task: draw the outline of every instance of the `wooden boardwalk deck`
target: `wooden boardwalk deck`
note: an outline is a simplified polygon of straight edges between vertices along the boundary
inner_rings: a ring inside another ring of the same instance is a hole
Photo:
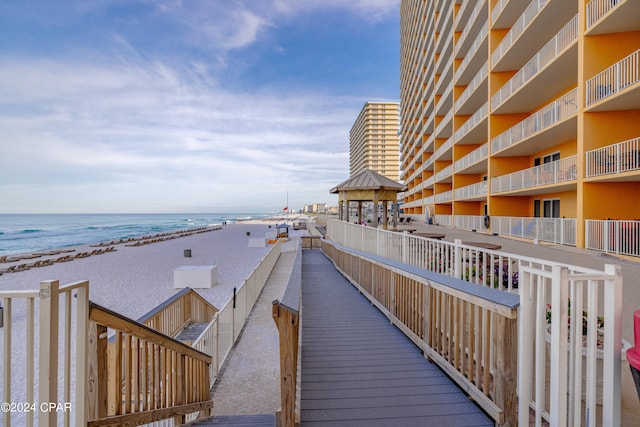
[[[397,426],[493,426],[494,422],[476,405],[435,365],[426,360],[419,349],[379,311],[368,302],[336,269],[320,250],[303,250],[302,281],[302,326],[301,425]]]

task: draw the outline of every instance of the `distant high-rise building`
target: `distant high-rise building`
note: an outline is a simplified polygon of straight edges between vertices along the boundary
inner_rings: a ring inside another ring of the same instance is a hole
[[[401,177],[409,189],[403,194],[405,214],[434,221],[439,224],[640,256],[640,203],[636,201],[640,183],[640,0],[557,0],[537,1],[433,0],[401,0],[401,139],[400,143]]]
[[[367,102],[363,107],[350,132],[350,176],[354,176],[365,169],[369,169],[395,181],[399,180],[399,102]]]

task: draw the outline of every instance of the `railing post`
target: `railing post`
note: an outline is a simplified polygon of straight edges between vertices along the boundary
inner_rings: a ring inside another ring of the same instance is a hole
[[[58,345],[59,311],[58,297],[59,281],[55,280],[48,280],[40,283],[40,309],[39,372],[39,392],[38,396],[40,404],[52,402],[57,402],[58,358]],[[39,411],[39,427],[52,427],[57,425],[57,415],[55,411]]]
[[[605,264],[605,272],[612,278],[605,281],[604,295],[605,301],[604,307],[605,329],[605,340],[604,344],[605,356],[603,367],[603,415],[602,419],[603,425],[609,425],[616,426],[621,424],[621,353],[620,344],[622,340],[621,324],[622,320],[622,290],[621,267],[617,265]],[[613,353],[613,357],[605,357]]]
[[[277,300],[273,302],[272,315],[279,332],[280,366],[280,377],[281,399],[280,421],[279,425],[283,427],[293,427],[295,424],[295,411],[297,378],[298,338],[298,329],[299,313],[288,308],[282,305]]]
[[[495,397],[495,402],[497,406],[503,409],[504,417],[502,423],[498,422],[495,424],[507,427],[514,427],[518,426],[518,401],[517,397],[518,349],[518,322],[516,314],[516,310],[513,310],[514,317],[510,318],[500,315],[494,315],[495,319],[495,331],[493,335],[494,345],[494,358],[495,368],[494,375]]]
[[[553,266],[552,271],[551,294],[551,317],[553,320],[551,324],[551,349],[550,358],[551,362],[550,383],[550,401],[553,402],[550,413],[551,421],[551,425],[562,425],[567,418],[567,351],[566,326],[568,323],[568,309],[567,302],[569,298],[569,291],[568,272],[567,267]]]
[[[76,425],[85,425],[87,421],[94,420],[106,417],[108,412],[108,360],[107,337],[107,328],[92,321],[89,321],[88,328],[87,363],[87,376],[84,382],[86,385],[86,408],[84,411],[84,423],[82,423],[80,415],[76,415]]]
[[[89,384],[88,358],[89,354],[88,343],[89,345],[89,308],[88,285],[77,288],[76,293],[76,389],[76,405],[75,424],[81,426],[86,425],[88,413],[88,392],[93,388],[94,384]],[[106,383],[106,371],[98,371],[99,375],[101,374],[105,376],[104,380]],[[103,350],[106,357],[106,345]],[[99,352],[98,357],[103,357]],[[71,375],[68,371],[65,375]]]
[[[462,261],[462,249],[460,246],[462,243],[461,239],[454,239],[454,258],[453,262],[454,268],[454,278],[462,278],[462,269],[461,265]]]

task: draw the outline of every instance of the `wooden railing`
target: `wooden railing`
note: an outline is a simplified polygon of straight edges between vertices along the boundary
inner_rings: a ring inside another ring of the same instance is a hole
[[[210,322],[212,318],[218,310],[196,292],[189,288],[184,288],[173,296],[140,318],[138,322],[168,336],[174,337],[178,334],[191,323],[201,323]]]
[[[339,270],[380,310],[455,381],[500,425],[517,425],[517,308],[519,300],[517,295],[471,284],[464,281],[367,254],[352,251],[328,241],[323,241],[322,250],[331,259]]]
[[[277,415],[279,417],[278,425],[285,427],[292,427],[300,423],[300,378],[299,374],[301,366],[300,350],[301,336],[301,285],[302,247],[299,246],[289,280],[280,301],[276,300],[273,302],[272,315],[279,331],[280,349],[280,374],[281,408]]]
[[[209,368],[211,357],[144,325],[95,304],[91,303],[89,313],[88,379],[88,383],[93,385],[87,395],[87,426],[126,425],[139,425],[172,418],[175,424],[185,423],[187,414],[198,413],[202,416],[208,416],[213,405],[209,392]]]

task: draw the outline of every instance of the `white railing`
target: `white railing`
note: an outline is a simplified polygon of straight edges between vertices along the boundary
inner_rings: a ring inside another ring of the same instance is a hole
[[[451,202],[453,199],[453,192],[454,191],[450,190],[449,191],[445,191],[440,193],[435,194],[435,203],[444,203]]]
[[[485,80],[488,74],[488,61],[483,64],[483,65],[463,92],[460,96],[456,101],[454,105],[454,110],[458,111],[464,102],[466,102],[479,85]]]
[[[577,222],[575,218],[552,218],[491,216],[491,230],[500,235],[510,236],[533,240],[544,241],[564,245],[576,246],[576,226]]]
[[[520,265],[520,306],[518,355],[519,401],[519,425],[541,425],[543,420],[553,426],[566,425],[593,425],[620,426],[621,358],[626,346],[621,336],[622,286],[620,266],[607,265],[602,273],[572,273],[565,267],[553,266],[551,271]],[[530,408],[534,414],[530,419]]]
[[[486,230],[485,224],[483,216],[471,215],[454,215],[454,227],[463,229],[474,230]]]
[[[585,243],[585,248],[606,252],[626,255],[640,257],[640,220],[586,220]]]
[[[462,279],[474,283],[520,294],[520,316],[518,346],[519,425],[529,425],[529,409],[533,410],[537,426],[544,419],[552,425],[620,425],[620,369],[622,349],[621,326],[622,281],[619,267],[608,265],[601,271],[508,253],[477,248],[460,242],[447,242],[351,224],[339,221],[329,221],[326,235],[332,240],[349,248],[419,268]],[[597,348],[597,329],[603,325],[603,348]],[[596,358],[602,354],[603,368],[598,371]],[[582,349],[582,325],[586,326],[584,343],[586,348]],[[594,407],[602,402],[602,412],[598,413]],[[561,325],[572,325],[567,330]],[[602,383],[602,389],[598,390],[597,384]]]
[[[620,0],[591,0],[586,6],[586,29],[588,30],[595,24],[605,15],[611,10],[617,6]]]
[[[491,108],[495,109],[538,73],[572,43],[577,40],[578,34],[578,15],[576,15],[526,64],[504,85],[491,97]]]
[[[505,7],[510,0],[499,0],[495,5],[491,13],[491,19],[492,25],[494,24]]]
[[[2,426],[19,425],[33,426],[35,417],[39,426],[58,426],[83,425],[86,419],[86,409],[84,403],[88,382],[84,381],[87,364],[86,357],[73,358],[74,354],[85,354],[88,334],[88,281],[83,281],[61,286],[57,280],[41,281],[39,291],[0,291],[4,307],[3,326],[2,403],[19,405],[2,412]],[[61,405],[50,410],[49,403]],[[20,368],[13,374],[13,367]],[[41,320],[36,325],[36,318]]]
[[[477,52],[480,46],[484,41],[488,34],[489,27],[486,21],[481,30],[471,46],[467,52],[463,60],[459,65],[454,75],[454,80],[457,82],[471,60]]]
[[[476,5],[467,20],[466,26],[464,28],[461,35],[458,39],[458,42],[455,51],[456,56],[460,49],[469,33],[475,21],[483,7],[486,1],[487,0],[480,0],[482,1],[477,1]]]
[[[452,163],[441,170],[437,172],[434,176],[434,178],[436,182],[448,177],[452,175],[453,171],[453,167]]]
[[[454,136],[454,140],[458,141],[476,126],[483,120],[487,118],[488,114],[488,102],[485,102],[465,123],[455,132]]]
[[[454,165],[454,170],[457,172],[463,169],[487,158],[488,156],[488,144],[484,144],[455,162]]]
[[[586,105],[588,106],[616,93],[634,84],[640,82],[640,50],[637,50],[617,63],[590,79],[586,83]]]
[[[491,149],[494,154],[527,138],[577,113],[578,108],[577,103],[577,87],[556,100],[499,135],[495,137],[491,140]]]
[[[491,60],[493,65],[497,64],[499,61],[510,48],[518,37],[520,36],[525,29],[535,18],[543,7],[549,0],[533,0],[514,24],[491,55]]]
[[[440,157],[441,155],[452,147],[454,143],[454,139],[453,137],[449,137],[441,146],[436,149],[431,157],[434,161]]]
[[[450,215],[446,215],[438,214],[434,216],[436,224],[444,226],[451,226],[452,224],[452,216]],[[430,196],[433,197],[433,201],[428,204],[432,204],[436,203],[435,198],[435,196]]]
[[[576,164],[577,156],[574,155],[569,157],[505,175],[492,178],[491,183],[491,194],[519,190],[544,185],[555,184],[570,181],[577,179],[577,172]]]
[[[629,140],[592,150],[586,152],[586,178],[617,173],[640,170],[640,138],[635,138]]]
[[[445,115],[441,121],[436,127],[436,135],[439,135],[442,131],[445,125],[449,124],[450,125],[452,117],[453,117],[453,111],[451,108],[446,115]]]
[[[457,200],[483,196],[487,196],[487,181],[483,181],[476,183],[459,188],[454,190],[454,198]]]

